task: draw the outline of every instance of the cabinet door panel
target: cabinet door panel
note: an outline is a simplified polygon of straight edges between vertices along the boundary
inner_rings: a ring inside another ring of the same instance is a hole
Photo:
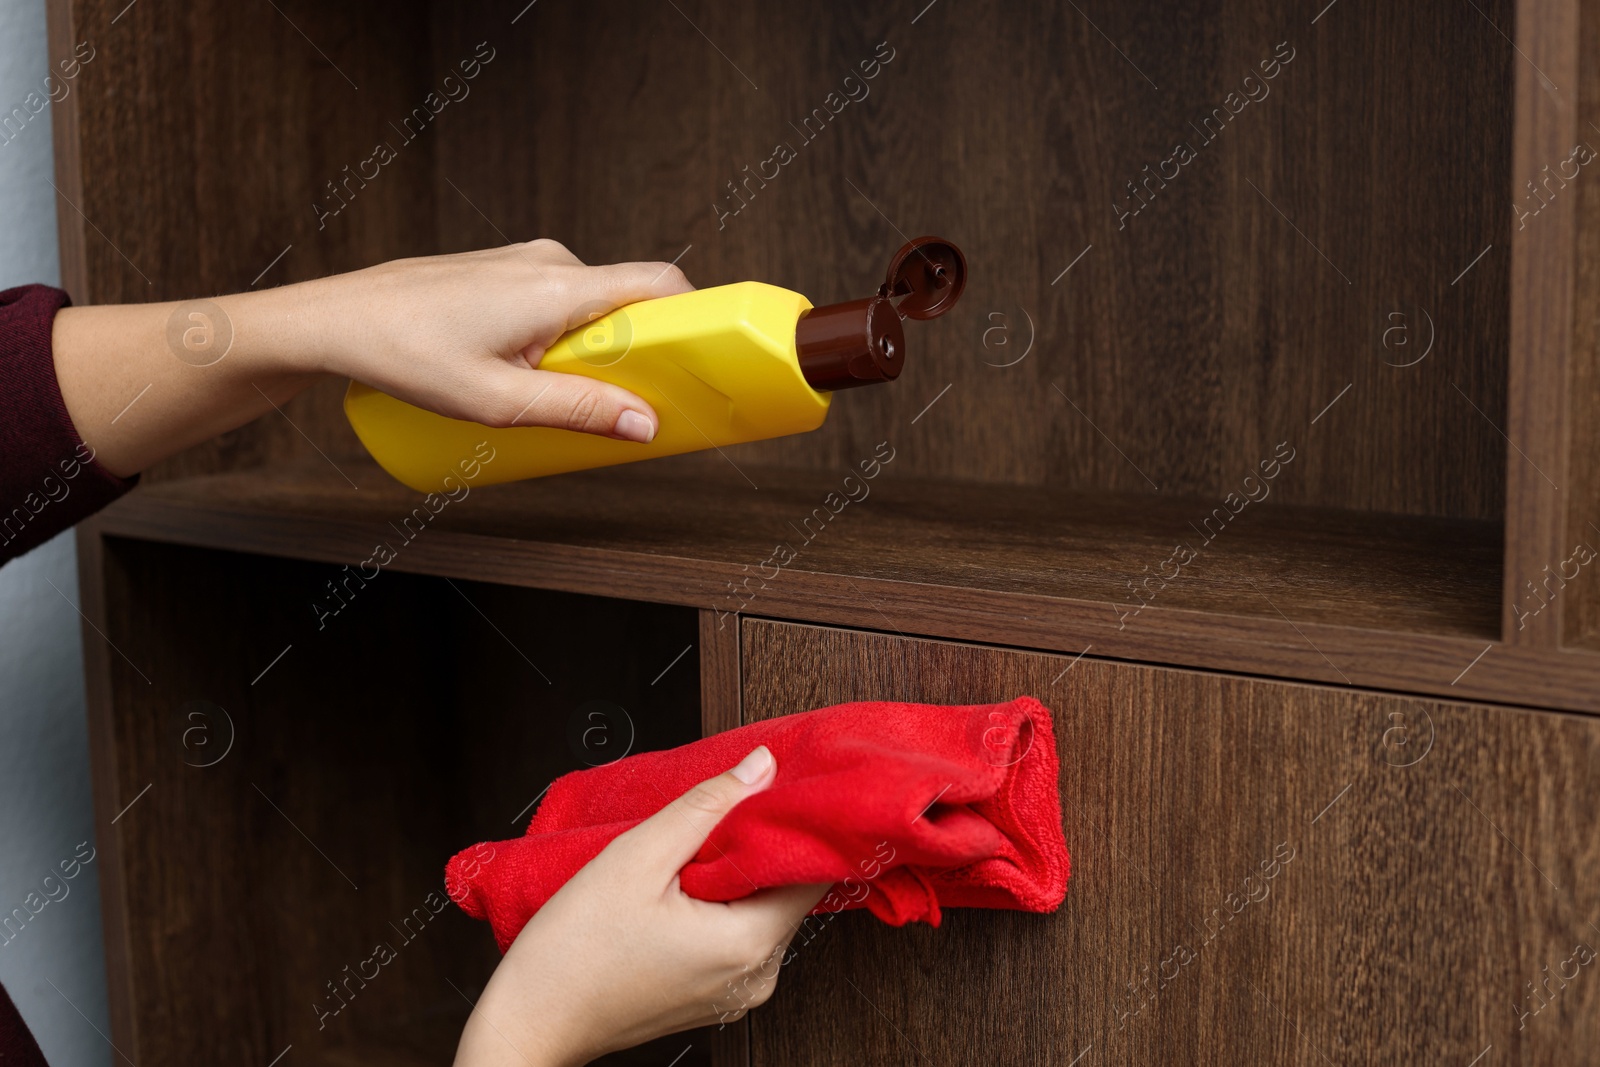
[[[1541,1064],[1600,1063],[1600,834],[1600,724],[1596,720],[770,622],[743,623],[743,691],[746,722],[859,698],[972,704],[1032,693],[1055,711],[1065,831],[1073,862],[1067,900],[1055,915],[952,910],[941,929],[885,927],[861,912],[839,916],[799,946],[772,1003],[750,1017],[755,1067],[837,1064],[1301,1064],[1474,1062]]]

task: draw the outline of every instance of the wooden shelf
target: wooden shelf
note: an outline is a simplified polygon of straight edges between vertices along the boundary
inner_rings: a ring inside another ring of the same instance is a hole
[[[845,475],[756,467],[718,469],[689,459],[472,490],[406,538],[401,527],[422,501],[367,461],[345,460],[173,481],[139,489],[100,520],[111,535],[355,565],[384,543],[395,549],[393,569],[884,630],[1373,687],[1600,711],[1600,694],[1570,670],[1591,662],[1587,653],[1485,653],[1497,645],[1501,541],[1494,523],[1251,504],[1207,544],[1196,530],[1214,503],[1122,494],[1052,493],[1031,488],[900,479],[886,466],[861,500],[841,505]],[[1128,581],[1157,573],[1179,543],[1200,554],[1139,613]],[[784,567],[773,551],[782,542],[797,553]],[[1557,658],[1569,672],[1550,678],[1545,661]]]
[[[672,558],[746,585],[750,613],[765,614],[761,583],[799,595],[820,575],[1101,604],[1109,620],[1141,606],[1128,583],[1157,573],[1179,543],[1199,550],[1196,560],[1151,597],[1151,607],[1277,619],[1280,610],[1298,622],[1491,639],[1499,623],[1500,535],[1495,523],[1249,505],[1208,543],[1196,527],[1219,503],[1130,494],[1055,493],[1035,488],[894,478],[892,467],[854,491],[863,499],[844,503],[844,476],[770,467],[705,471],[703,464],[655,463],[473,490],[464,502],[445,505],[426,533],[491,542],[512,553],[520,546],[559,546],[600,561],[612,554]],[[345,477],[326,463],[217,476],[147,487],[129,502],[123,521],[158,523],[173,540],[230,548],[244,535],[253,551],[357,562],[325,552],[364,529],[351,548],[370,550],[375,536],[395,546],[402,571],[423,537],[406,546],[395,528],[422,500],[367,461],[340,461]],[[725,588],[688,591],[664,573],[646,598],[734,611],[741,601]],[[781,542],[797,550],[791,563],[763,566]],[[238,529],[244,518],[268,519],[251,536]],[[537,576],[500,574],[495,579],[537,583]],[[279,529],[290,518],[296,532]]]

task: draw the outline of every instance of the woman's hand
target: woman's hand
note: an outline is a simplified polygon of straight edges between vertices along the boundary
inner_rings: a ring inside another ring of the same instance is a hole
[[[484,251],[395,261],[355,272],[269,290],[174,303],[66,308],[55,319],[52,341],[58,383],[76,430],[106,469],[124,476],[262,415],[327,375],[353,378],[440,414],[496,426],[547,425],[640,442],[652,439],[660,423],[644,400],[614,385],[579,376],[537,370],[545,349],[566,331],[631,302],[685,292],[692,288],[675,266],[653,261],[587,267],[557,242],[542,240]]]
[[[692,288],[675,265],[638,262],[589,267],[556,241],[542,240],[490,250],[393,262],[321,281],[310,312],[322,326],[313,332],[318,343],[305,346],[305,369],[353,378],[434,412],[493,426],[544,425],[638,441],[651,440],[659,422],[645,401],[619,387],[579,376],[535,370],[548,346],[566,332],[628,303],[685,292]]]
[[[730,771],[699,785],[638,826],[620,836],[560,889],[528,923],[499,965],[465,1028],[455,1060],[457,1067],[567,1067],[671,1032],[736,1019],[771,996],[782,957],[796,928],[829,888],[821,885],[770,889],[724,905],[686,897],[678,886],[678,872],[699,850],[711,830],[739,801],[769,786],[776,772],[772,755],[762,746]]]

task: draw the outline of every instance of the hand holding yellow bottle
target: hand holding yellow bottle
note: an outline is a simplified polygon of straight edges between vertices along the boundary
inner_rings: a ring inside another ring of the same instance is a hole
[[[496,453],[496,463],[483,469],[483,484],[512,481],[806,432],[824,423],[835,390],[895,379],[905,360],[902,318],[929,319],[949,311],[965,286],[965,260],[957,246],[934,236],[909,241],[892,259],[885,285],[871,298],[816,308],[801,294],[759,282],[743,282],[631,304],[570,331],[549,347],[538,367],[610,381],[638,395],[656,410],[660,426],[652,442],[641,444],[539,425],[492,428],[435,414],[353,381],[345,397],[345,412],[365,447],[388,473],[418,492],[438,491],[461,459],[487,440]]]

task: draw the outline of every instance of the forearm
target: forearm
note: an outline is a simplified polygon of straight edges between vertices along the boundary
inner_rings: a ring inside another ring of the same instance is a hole
[[[656,434],[657,415],[639,398],[615,385],[583,376],[537,370],[545,350],[568,330],[626,303],[688,291],[688,281],[669,263],[632,263],[588,267],[556,242],[537,241],[490,250],[400,261],[277,289],[175,303],[61,309],[51,335],[60,393],[77,432],[107,470],[124,476],[264,414],[324,375],[352,378],[439,414],[494,426],[541,425],[647,442]]]
[[[181,302],[62,309],[56,316],[52,337],[55,370],[63,399],[79,435],[104,467],[118,475],[129,476],[162,459],[246,423],[284,402],[320,377],[314,350],[320,283],[313,282],[272,290]]]

